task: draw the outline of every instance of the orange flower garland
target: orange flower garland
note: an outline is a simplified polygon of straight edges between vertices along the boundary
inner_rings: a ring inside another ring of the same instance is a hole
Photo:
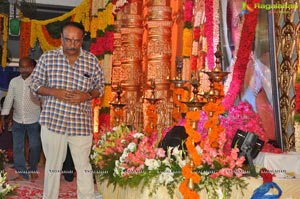
[[[156,129],[157,124],[157,120],[156,105],[154,104],[150,104],[147,109],[146,115],[147,113],[148,120],[147,124],[145,128],[145,132],[149,135],[147,136],[151,136],[152,132]]]
[[[8,48],[7,49],[8,37],[8,16],[4,15],[5,14],[0,14],[0,18],[1,16],[3,23],[3,27],[2,25],[3,29],[2,31],[3,35],[2,39],[3,41],[2,52],[2,56],[1,65],[2,67],[6,67],[7,54]]]
[[[185,100],[187,97],[187,92],[182,88],[175,88],[175,90],[173,92],[173,99],[174,107],[172,115],[174,123],[177,123],[181,117],[181,114],[187,112],[187,106],[179,101],[181,99],[183,101],[187,101]]]
[[[186,121],[185,126],[186,132],[188,135],[188,137],[185,143],[186,145],[189,156],[192,162],[191,162],[187,163],[182,169],[182,174],[185,179],[180,185],[179,188],[180,191],[184,197],[184,199],[198,199],[199,197],[197,193],[189,188],[188,184],[190,179],[191,179],[193,183],[199,183],[201,179],[200,175],[197,173],[193,173],[193,169],[191,165],[191,163],[192,163],[193,167],[197,167],[202,163],[202,159],[200,154],[198,154],[195,144],[196,143],[200,142],[201,137],[199,133],[193,128],[193,125],[199,121],[200,117],[200,113],[197,111],[188,111],[186,117]]]
[[[114,117],[113,124],[116,124],[117,120],[116,122],[116,118],[119,118],[120,121],[122,121],[123,115],[123,109],[122,108],[120,109],[121,108],[116,109],[115,107],[114,112]]]
[[[222,103],[222,98],[220,98],[215,101],[217,102],[208,102],[203,108],[203,110],[207,113],[208,117],[208,119],[205,124],[204,127],[208,132],[208,137],[210,145],[215,148],[218,147],[218,141],[219,135],[224,129],[223,127],[219,125],[219,115],[223,113],[225,110],[225,108]],[[222,96],[224,95],[223,90],[223,85],[219,83],[214,83],[214,88],[219,91],[221,97]]]
[[[41,25],[42,31],[45,38],[49,44],[50,45],[57,47],[59,47],[61,44],[61,39],[56,39],[51,37],[45,25]]]
[[[29,55],[30,50],[30,46],[31,28],[31,21],[21,21],[20,32],[20,46],[22,46],[22,48],[20,48],[20,57],[25,57]]]

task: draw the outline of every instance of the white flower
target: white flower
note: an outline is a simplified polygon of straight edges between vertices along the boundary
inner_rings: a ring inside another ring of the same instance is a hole
[[[176,158],[176,156],[180,156],[181,158],[182,152],[183,151],[179,150],[179,146],[175,146],[177,147],[174,147],[172,151],[172,156],[173,154]]]
[[[115,162],[115,166],[113,176],[123,176],[125,169],[125,168],[121,166],[119,161],[117,159]]]
[[[178,164],[181,168],[185,166],[187,164],[187,160],[178,160],[177,162]]]
[[[173,183],[174,179],[174,177],[173,179],[174,174],[171,170],[170,168],[166,168],[166,170],[159,175],[159,179],[158,180],[160,184],[162,184],[166,185],[170,183]]]
[[[125,144],[126,142],[125,138],[124,140],[123,138],[121,141],[122,144]]]
[[[137,147],[136,143],[132,142],[126,147],[131,151],[129,152],[134,152],[136,149],[136,145]]]
[[[135,138],[139,139],[144,137],[144,134],[142,133],[136,133],[132,136]]]
[[[119,162],[124,162],[125,160],[128,155],[129,149],[126,150],[126,148],[119,159],[121,161]]]
[[[159,160],[151,159],[147,159],[146,157],[145,162],[145,164],[148,168],[150,170],[154,170],[158,169],[161,164],[161,161]]]
[[[170,167],[171,165],[171,159],[168,157],[166,157],[162,162],[163,164]]]

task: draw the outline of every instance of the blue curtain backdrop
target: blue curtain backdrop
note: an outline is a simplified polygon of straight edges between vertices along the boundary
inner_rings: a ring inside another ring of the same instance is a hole
[[[5,91],[7,91],[10,80],[15,77],[19,75],[19,72],[18,67],[4,67],[6,68],[1,67],[0,70],[0,90]]]

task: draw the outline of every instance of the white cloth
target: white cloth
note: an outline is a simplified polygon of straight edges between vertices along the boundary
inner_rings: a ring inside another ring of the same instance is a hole
[[[19,123],[26,124],[31,124],[37,122],[38,122],[39,117],[41,108],[39,99],[31,94],[29,86],[31,81],[30,82],[31,76],[30,76],[24,80],[21,76],[16,77],[11,80],[9,84],[9,88],[4,103],[3,108],[1,112],[1,115],[9,115],[9,113],[12,107],[13,107],[13,120]]]
[[[69,145],[72,156],[76,170],[77,174],[77,199],[95,199],[94,191],[93,174],[89,159],[89,155],[91,150],[92,140],[92,135],[88,136],[69,136],[66,134],[58,134],[48,130],[46,126],[41,126],[41,134],[42,144],[44,152],[46,159],[45,171],[44,188],[43,199],[57,199],[59,194],[61,172],[63,163],[65,159],[67,151],[67,144]]]

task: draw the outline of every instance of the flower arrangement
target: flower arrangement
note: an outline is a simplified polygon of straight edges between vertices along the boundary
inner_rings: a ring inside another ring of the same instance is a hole
[[[156,191],[158,187],[163,186],[167,188],[171,198],[172,198],[175,190],[179,187],[180,191],[190,191],[184,188],[189,182],[184,180],[184,176],[193,179],[194,183],[194,196],[198,195],[197,191],[206,190],[209,196],[212,197],[222,194],[226,194],[223,196],[230,196],[233,185],[240,189],[244,189],[247,185],[242,177],[244,173],[241,168],[245,157],[238,158],[238,149],[233,149],[229,155],[223,153],[223,148],[226,142],[226,133],[219,134],[218,147],[212,147],[207,138],[202,142],[203,148],[197,143],[194,153],[194,158],[198,164],[189,169],[190,155],[184,146],[170,147],[166,150],[158,147],[161,137],[159,132],[153,133],[151,137],[146,136],[146,135],[135,130],[131,130],[123,124],[110,130],[101,132],[99,136],[96,138],[92,149],[91,160],[98,184],[105,180],[111,185],[125,187],[125,186],[134,187],[141,186],[142,188],[149,187],[152,195]],[[199,119],[200,114],[194,111],[192,115],[186,117]],[[178,186],[182,182],[183,185]],[[200,157],[198,162],[197,157]]]
[[[238,157],[239,148],[232,149],[229,155],[224,153],[223,148],[227,141],[225,132],[224,131],[219,134],[218,141],[218,147],[212,146],[209,139],[205,139],[203,143],[202,152],[202,163],[200,167],[195,170],[201,174],[201,182],[197,185],[197,189],[205,189],[209,198],[226,198],[231,196],[232,191],[232,187],[236,187],[241,190],[246,188],[247,184],[243,178],[240,178],[246,173],[242,167],[245,160],[244,156]]]
[[[5,150],[0,149],[0,199],[4,199],[7,198],[8,195],[12,195],[14,190],[16,187],[17,186],[12,186],[8,183],[7,182],[6,177],[7,175],[4,169],[4,162],[8,161],[7,156],[7,154]]]
[[[182,166],[185,165],[185,154],[178,147],[170,148],[166,151],[164,149],[157,147],[159,139],[162,137],[157,133],[151,137],[145,136],[145,134],[134,130],[131,131],[128,127],[121,125],[106,132],[101,133],[93,146],[91,157],[91,162],[96,175],[97,181],[108,180],[109,184],[134,187],[142,184],[142,187],[149,186],[154,182],[152,185],[153,193],[161,185],[165,185],[168,189],[170,194],[172,194],[174,190],[176,182],[180,181],[181,177],[180,171]]]
[[[5,173],[3,174],[1,174],[0,177],[0,199],[6,199],[8,195],[13,195],[13,192],[16,187],[17,186],[11,186],[11,185],[7,183],[6,176],[7,174]]]

